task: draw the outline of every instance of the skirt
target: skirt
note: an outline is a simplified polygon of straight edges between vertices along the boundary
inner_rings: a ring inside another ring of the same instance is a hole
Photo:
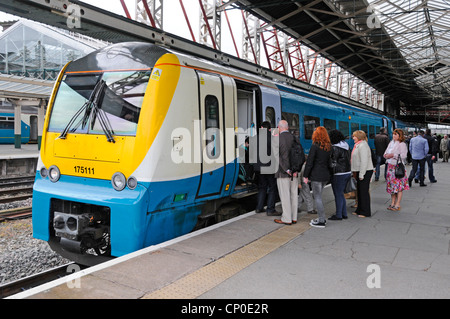
[[[388,167],[386,178],[387,184],[386,189],[387,193],[391,194],[395,194],[404,190],[409,190],[408,177],[407,172],[405,172],[405,176],[404,177],[400,179],[396,178],[395,173],[395,165],[387,163]]]

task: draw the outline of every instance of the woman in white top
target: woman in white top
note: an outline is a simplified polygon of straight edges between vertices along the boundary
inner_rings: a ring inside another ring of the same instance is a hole
[[[404,164],[406,163],[407,151],[407,147],[404,141],[404,134],[403,130],[399,129],[395,129],[393,133],[393,139],[388,146],[384,154],[384,158],[386,159],[386,165],[388,165],[387,176],[386,175],[387,186],[386,190],[391,196],[391,205],[386,209],[394,211],[399,211],[401,208],[400,204],[402,199],[403,190],[409,190],[408,177],[405,170],[405,176],[402,178],[396,178],[395,173],[395,168],[397,163],[397,159],[400,157]]]

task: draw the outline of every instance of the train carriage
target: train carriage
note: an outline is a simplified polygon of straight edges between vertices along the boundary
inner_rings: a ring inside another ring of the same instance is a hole
[[[239,199],[251,193],[253,185],[242,186],[238,180],[239,168],[243,158],[240,154],[240,147],[248,136],[254,136],[263,120],[268,120],[274,127],[282,117],[289,121],[291,130],[300,137],[305,149],[310,148],[312,131],[319,125],[342,130],[349,137],[354,129],[367,129],[370,139],[383,123],[382,115],[357,108],[260,77],[150,44],[133,42],[112,45],[66,65],[61,72],[50,100],[45,122],[33,196],[33,233],[35,237],[49,242],[52,248],[62,255],[83,264],[95,264],[111,257],[118,256],[188,233],[210,218],[220,220],[219,212],[226,206],[230,215],[240,212]]]

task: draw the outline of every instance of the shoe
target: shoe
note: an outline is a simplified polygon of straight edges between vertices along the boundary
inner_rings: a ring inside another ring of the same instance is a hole
[[[379,178],[375,178],[375,181],[379,181]]]
[[[420,187],[424,187],[428,185],[423,183],[422,183],[421,182]]]
[[[394,210],[395,206],[391,205],[386,209],[390,210]]]
[[[290,225],[293,223],[286,223],[279,219],[275,219],[274,222],[278,224]]]
[[[317,214],[317,211],[316,210],[315,210],[308,211],[308,214]]]
[[[418,179],[414,179],[415,183],[419,183],[419,180]]]
[[[319,222],[319,219],[313,219],[315,220],[311,220],[310,225],[310,226],[320,228],[325,228],[326,224],[326,222]]]
[[[436,180],[432,180],[434,181],[430,181],[430,183],[436,183],[438,181]]]
[[[398,206],[394,206],[392,209],[392,211],[400,211],[401,209],[402,208]]]
[[[336,216],[338,215],[333,215],[329,218],[327,219],[330,220],[341,220],[343,219]]]
[[[412,180],[409,180],[408,178],[408,182],[410,189],[412,186]],[[416,181],[416,183],[417,183],[417,182]]]
[[[348,219],[348,216],[342,216],[342,219]]]
[[[267,215],[268,216],[281,216],[282,214],[282,212],[272,211],[269,212],[268,210]]]
[[[263,208],[264,209],[258,210],[260,209],[255,209],[255,213],[262,213],[267,211]]]
[[[296,224],[298,222],[296,220],[292,220],[292,224]]]

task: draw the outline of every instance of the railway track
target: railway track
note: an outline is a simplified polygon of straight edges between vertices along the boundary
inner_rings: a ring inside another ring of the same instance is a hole
[[[38,286],[71,274],[68,267],[71,265],[75,265],[75,263],[68,263],[68,264],[61,266],[36,274],[14,281],[5,284],[0,286],[0,298],[5,298],[21,292]]]
[[[23,207],[0,211],[0,222],[7,220],[13,220],[17,219],[28,218],[32,216],[32,208],[33,207],[29,206],[27,207]]]
[[[33,186],[34,180],[34,176],[22,176],[18,177],[13,177],[0,179],[0,204],[13,202],[27,199],[32,197]]]

